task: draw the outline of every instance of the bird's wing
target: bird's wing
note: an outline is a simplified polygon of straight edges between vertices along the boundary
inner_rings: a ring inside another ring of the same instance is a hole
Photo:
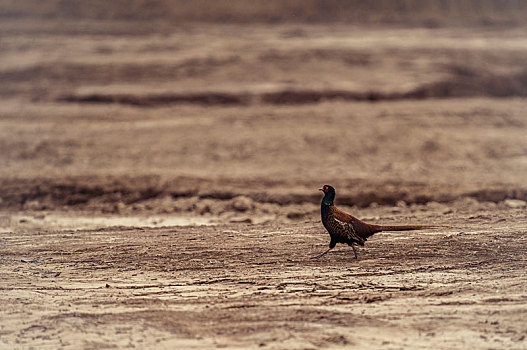
[[[364,240],[365,240],[373,234],[382,230],[380,226],[366,223],[347,213],[341,210],[334,206],[333,211],[334,217],[338,220],[349,224],[353,227],[354,233],[359,236]]]
[[[341,210],[336,207],[334,207],[333,210],[333,214],[336,219],[342,222],[348,223],[352,223],[354,218],[353,216]]]
[[[354,217],[334,207],[333,211],[335,222],[341,226],[335,231],[342,235],[346,237],[347,241],[356,243],[364,246],[365,239],[358,234],[355,230],[353,222]]]

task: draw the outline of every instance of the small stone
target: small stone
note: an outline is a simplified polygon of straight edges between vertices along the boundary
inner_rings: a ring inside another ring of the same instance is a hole
[[[503,203],[509,208],[515,209],[518,208],[523,208],[527,207],[527,202],[523,201],[524,200],[512,199],[505,199]]]
[[[25,210],[41,210],[42,208],[42,204],[37,200],[31,200],[24,203],[23,208]]]
[[[196,204],[196,210],[198,214],[203,215],[207,213],[211,213],[212,211],[213,204],[214,204],[212,200],[208,199],[204,199],[197,203]]]
[[[135,203],[137,204],[133,204],[132,209],[135,211],[141,211],[145,210],[145,205],[142,203]]]
[[[252,209],[254,204],[252,199],[248,197],[244,196],[238,196],[233,199],[232,205],[235,210],[240,211],[246,211]]]
[[[252,221],[251,217],[245,216],[237,216],[229,219],[229,222],[234,223],[252,223]]]
[[[479,206],[479,202],[475,199],[471,197],[464,197],[462,198],[455,201],[457,202],[455,202],[457,206],[465,208],[465,209],[468,208],[478,207]]]
[[[396,206],[400,208],[407,208],[407,203],[405,201],[401,200],[399,200],[398,202],[397,200]]]
[[[126,208],[126,204],[121,201],[118,201],[118,202],[114,204],[113,212],[116,213],[122,213],[122,211]]]

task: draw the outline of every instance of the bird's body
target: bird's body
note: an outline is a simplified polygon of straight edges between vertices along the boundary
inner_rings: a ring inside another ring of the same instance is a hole
[[[378,232],[385,231],[397,231],[416,230],[435,227],[434,226],[412,225],[399,226],[375,225],[366,223],[339,209],[334,205],[335,191],[333,187],[326,185],[321,189],[325,194],[321,204],[321,218],[324,226],[330,235],[331,239],[328,250],[314,258],[318,258],[324,255],[336,246],[337,243],[347,244],[352,247],[357,259],[357,254],[354,245],[359,245],[364,246],[367,238]]]

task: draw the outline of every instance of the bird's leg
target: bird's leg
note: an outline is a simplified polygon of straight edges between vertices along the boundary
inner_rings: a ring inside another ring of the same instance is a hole
[[[329,249],[328,249],[322,253],[314,257],[311,258],[313,259],[317,259],[323,256],[329,252],[332,248],[331,246]]]
[[[351,246],[353,250],[355,257],[355,259],[358,259],[358,256],[355,248],[353,244],[351,244]]]

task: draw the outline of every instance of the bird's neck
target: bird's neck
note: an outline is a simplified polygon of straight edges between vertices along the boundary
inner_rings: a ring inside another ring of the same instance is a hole
[[[334,205],[334,201],[335,195],[334,193],[326,193],[323,199],[321,204],[324,206],[330,206]]]

